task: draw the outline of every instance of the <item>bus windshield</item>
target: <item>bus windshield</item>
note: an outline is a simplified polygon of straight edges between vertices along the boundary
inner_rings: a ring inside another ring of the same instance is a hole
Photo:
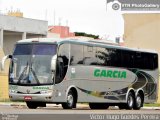
[[[56,48],[57,48],[55,44],[17,44],[13,53],[13,57],[10,66],[10,72],[9,80],[10,84],[30,85],[45,84],[53,84],[51,69],[51,60],[54,55],[56,55]]]

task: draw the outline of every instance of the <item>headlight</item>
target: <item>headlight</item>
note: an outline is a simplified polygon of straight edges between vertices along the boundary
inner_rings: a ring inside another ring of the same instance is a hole
[[[48,92],[46,91],[40,91],[41,94],[46,94]]]
[[[11,93],[17,93],[17,91],[16,90],[12,90],[12,89],[8,91]]]
[[[45,94],[52,93],[52,91],[50,90],[46,90],[48,91],[40,91],[41,94]]]

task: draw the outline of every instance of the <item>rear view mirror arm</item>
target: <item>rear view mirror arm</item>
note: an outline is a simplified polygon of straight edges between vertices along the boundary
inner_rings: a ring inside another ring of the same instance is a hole
[[[1,61],[1,70],[3,71],[5,67],[5,62],[8,58],[12,59],[12,55],[7,55],[3,57]]]

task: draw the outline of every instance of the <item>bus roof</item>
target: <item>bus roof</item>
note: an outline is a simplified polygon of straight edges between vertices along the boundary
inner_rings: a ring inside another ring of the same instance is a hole
[[[157,53],[155,50],[148,49],[132,48],[121,46],[117,45],[119,44],[114,43],[110,43],[99,40],[95,40],[91,39],[92,40],[85,39],[87,40],[82,39],[84,40],[78,39],[68,38],[64,39],[58,38],[33,38],[31,39],[26,39],[17,41],[17,44],[28,43],[56,43],[54,44],[68,43],[66,42],[70,43],[83,44],[96,46],[99,47],[97,46],[102,47],[106,47],[118,49],[128,50],[133,51],[142,52]]]

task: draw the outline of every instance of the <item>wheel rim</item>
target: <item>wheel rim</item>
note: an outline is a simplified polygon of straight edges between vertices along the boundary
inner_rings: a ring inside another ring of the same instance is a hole
[[[137,96],[136,101],[137,107],[140,107],[142,102],[142,100],[140,96]]]
[[[69,106],[72,106],[74,99],[73,101],[73,97],[70,93],[67,97],[67,102]]]
[[[128,98],[128,103],[129,107],[132,107],[133,105],[133,97],[130,95]]]

